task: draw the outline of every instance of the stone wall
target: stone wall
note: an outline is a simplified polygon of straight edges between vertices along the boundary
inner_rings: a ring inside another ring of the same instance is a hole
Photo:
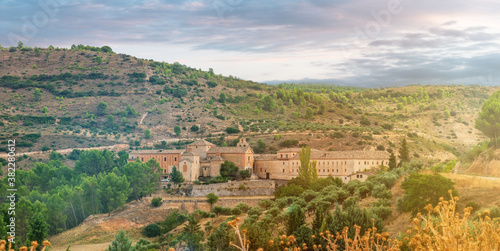
[[[219,197],[234,196],[272,196],[276,188],[275,181],[271,180],[250,180],[248,181],[240,181],[234,182],[213,184],[207,185],[192,185],[187,192],[188,197],[205,197],[209,193],[213,193]]]

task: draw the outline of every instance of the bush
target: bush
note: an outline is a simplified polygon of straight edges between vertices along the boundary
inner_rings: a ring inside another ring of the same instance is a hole
[[[378,184],[374,186],[372,192],[372,197],[377,198],[383,198],[390,199],[392,198],[392,194],[390,190],[388,190],[384,184]]]
[[[251,215],[260,216],[262,214],[262,210],[258,207],[252,207],[248,210],[247,214],[250,216]]]
[[[242,210],[236,207],[231,210],[231,214],[236,216],[241,215],[242,211]]]
[[[227,127],[226,130],[227,133],[230,134],[235,134],[240,132],[240,130],[236,128],[232,127]]]
[[[371,212],[379,217],[384,220],[390,216],[392,215],[392,211],[390,207],[380,206],[376,207],[371,207],[370,210]]]
[[[159,236],[161,232],[161,229],[159,225],[154,223],[153,224],[149,224],[144,230],[143,232],[145,236],[150,238],[153,237]]]
[[[159,207],[162,203],[162,198],[158,197],[154,198],[153,198],[151,202],[152,206],[155,207]]]
[[[241,170],[239,171],[239,175],[240,175],[242,179],[246,179],[251,177],[251,174],[249,170],[248,169],[246,170]]]
[[[199,129],[200,128],[196,125],[194,125],[189,129],[193,132],[197,132]]]
[[[245,203],[240,203],[238,204],[234,207],[240,209],[243,213],[247,213],[248,209],[249,211],[249,206]]]
[[[266,210],[272,205],[272,201],[268,199],[261,199],[258,203],[258,205]]]

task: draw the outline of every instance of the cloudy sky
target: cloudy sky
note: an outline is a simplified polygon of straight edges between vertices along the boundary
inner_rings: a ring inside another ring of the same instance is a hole
[[[19,39],[26,45],[44,47],[51,45],[69,48],[73,43],[97,46],[109,45],[117,52],[160,61],[180,63],[205,70],[212,67],[215,72],[265,83],[290,82],[317,82],[374,87],[413,84],[465,84],[498,85],[500,81],[500,0],[441,0],[437,1],[421,0],[325,0],[309,1],[301,0],[275,1],[253,0],[176,0],[172,1],[120,0],[86,0],[80,1],[58,0],[2,0],[0,11],[0,44],[5,47],[15,45]]]

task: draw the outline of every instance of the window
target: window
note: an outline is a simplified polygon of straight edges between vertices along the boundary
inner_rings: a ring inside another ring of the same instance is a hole
[[[177,161],[177,157],[174,157],[174,161]]]
[[[141,161],[144,161],[144,159],[145,158],[141,157]]]
[[[325,172],[325,169],[323,169],[323,172]]]
[[[164,161],[168,160],[166,159],[168,158],[164,157]]]
[[[285,171],[285,169],[283,169],[283,174]]]
[[[363,175],[362,174],[358,175],[361,177],[359,178],[363,178]]]
[[[283,165],[285,165],[285,162],[283,162]]]

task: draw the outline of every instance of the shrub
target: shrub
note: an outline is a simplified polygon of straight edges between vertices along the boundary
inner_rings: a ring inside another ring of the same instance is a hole
[[[152,206],[155,207],[159,207],[162,203],[162,198],[160,197],[155,197],[157,198],[153,198],[151,202]]]
[[[150,238],[153,237],[159,236],[161,232],[161,229],[159,225],[154,223],[152,224],[147,225],[143,232],[145,236]]]
[[[272,201],[268,199],[261,199],[258,203],[258,205],[266,210],[272,205]]]
[[[234,207],[240,209],[243,213],[247,213],[248,209],[249,211],[249,206],[245,203],[240,203],[238,204]]]
[[[260,216],[262,214],[262,210],[258,207],[252,207],[248,210],[247,214],[250,216],[251,215]]]
[[[240,209],[236,207],[231,210],[231,214],[236,216],[241,215],[242,212],[241,209]]]
[[[371,207],[370,210],[371,212],[379,217],[384,220],[390,216],[392,215],[392,211],[390,207],[380,206],[376,206],[378,207]]]
[[[241,131],[237,128],[231,127],[227,127],[226,130],[227,133],[230,134],[235,134],[240,132]]]
[[[398,200],[398,209],[403,212],[411,212],[415,216],[420,210],[421,212],[428,203],[435,207],[438,203],[440,198],[444,198],[448,195],[448,191],[452,191],[455,196],[457,193],[453,187],[455,183],[449,179],[437,174],[432,175],[415,173],[411,173],[409,177],[402,182],[401,186],[405,191],[404,197],[400,200]],[[428,198],[428,200],[422,200],[422,198]]]

